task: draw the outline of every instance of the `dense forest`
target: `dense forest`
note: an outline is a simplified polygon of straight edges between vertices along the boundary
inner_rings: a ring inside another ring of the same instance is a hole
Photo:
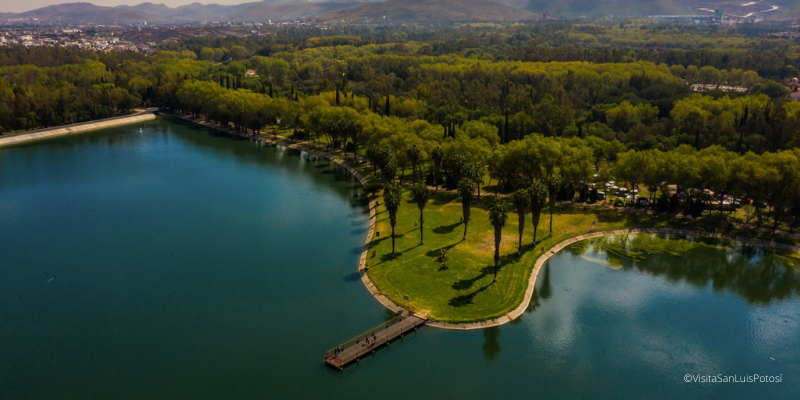
[[[294,131],[294,138],[314,140],[366,156],[377,165],[410,180],[424,179],[422,165],[426,166],[428,183],[454,188],[464,179],[475,180],[479,191],[487,174],[498,191],[509,192],[558,178],[560,183],[550,197],[589,199],[589,182],[614,179],[642,187],[663,211],[677,212],[679,207],[710,207],[727,195],[753,202],[756,222],[763,223],[762,210],[768,210],[773,227],[796,220],[800,195],[800,102],[787,100],[786,82],[798,73],[800,46],[794,38],[754,26],[731,27],[677,26],[638,21],[607,23],[563,23],[520,25],[462,25],[442,27],[342,27],[325,30],[291,28],[258,38],[194,38],[168,44],[151,56],[132,52],[95,53],[63,48],[0,46],[0,132],[13,132],[118,115],[141,106],[158,106],[204,118],[251,133],[278,128]],[[693,91],[691,84],[743,86],[747,92]],[[683,193],[698,201],[676,198]]]

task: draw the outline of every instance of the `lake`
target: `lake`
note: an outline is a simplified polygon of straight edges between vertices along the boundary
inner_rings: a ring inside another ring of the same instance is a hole
[[[340,373],[323,365],[323,352],[391,317],[358,280],[357,263],[368,227],[364,195],[356,180],[334,164],[294,151],[234,138],[180,120],[162,119],[0,149],[0,398],[365,398],[452,397],[559,398],[798,398],[800,391],[800,276],[791,257],[736,243],[645,235],[619,236],[577,243],[550,259],[537,282],[536,296],[526,315],[510,324],[481,331],[455,332],[424,328]],[[685,383],[684,375],[783,375],[780,383]]]

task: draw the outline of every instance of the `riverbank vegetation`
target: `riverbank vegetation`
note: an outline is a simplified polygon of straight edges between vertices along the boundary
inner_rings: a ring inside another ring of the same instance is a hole
[[[761,229],[794,231],[800,219],[800,102],[789,101],[784,81],[797,74],[800,49],[792,39],[771,36],[757,28],[681,27],[638,21],[615,22],[429,27],[337,27],[326,31],[286,29],[264,38],[193,38],[166,45],[153,55],[130,53],[99,54],[71,49],[32,49],[10,46],[0,49],[0,131],[16,131],[114,115],[139,106],[157,106],[203,119],[248,134],[281,136],[342,151],[355,164],[363,158],[362,170],[385,189],[377,229],[384,234],[372,242],[369,275],[378,288],[399,305],[402,293],[413,296],[415,306],[447,321],[479,320],[501,315],[520,303],[535,257],[558,241],[589,231],[635,227],[670,226],[746,232],[751,236],[769,235]],[[702,91],[703,85],[739,85],[744,91]],[[619,207],[641,207],[639,214],[598,207],[603,202]]]

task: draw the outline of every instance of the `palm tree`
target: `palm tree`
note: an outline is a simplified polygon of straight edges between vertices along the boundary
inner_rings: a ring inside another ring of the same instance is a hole
[[[458,187],[458,191],[461,197],[462,203],[462,208],[464,227],[464,235],[462,240],[466,240],[467,225],[470,218],[470,207],[473,196],[473,193],[475,189],[475,183],[470,179],[464,178],[459,182]]]
[[[533,243],[534,247],[536,244],[536,239],[538,227],[542,210],[543,210],[547,196],[547,188],[543,183],[536,182],[527,190],[530,197],[530,205],[532,213],[532,223],[534,228]]]
[[[395,229],[398,209],[401,202],[401,185],[394,180],[391,180],[384,185],[384,202],[389,215],[392,232],[391,234],[392,240],[392,257],[395,253]]]
[[[483,172],[484,168],[483,164],[478,162],[479,163],[470,163],[465,166],[463,175],[465,179],[470,179],[476,184],[477,188],[477,194],[480,199],[480,190],[483,183]]]
[[[495,244],[494,263],[494,278],[493,283],[496,282],[497,275],[500,256],[499,251],[501,240],[503,227],[507,221],[508,217],[507,207],[503,198],[495,197],[491,201],[489,209],[489,218],[491,223],[494,227]]]
[[[552,236],[552,229],[554,208],[556,200],[556,196],[558,192],[561,188],[562,182],[558,175],[555,174],[550,176],[547,182],[548,195],[549,199],[550,223],[550,228],[549,236]]]
[[[420,245],[424,244],[423,243],[423,211],[430,197],[430,191],[426,185],[422,182],[418,182],[417,184],[413,186],[411,191],[412,195],[412,201],[416,202],[420,212],[419,227],[420,225]]]
[[[434,175],[436,192],[438,193],[439,184],[441,180],[441,176],[442,160],[444,155],[444,151],[441,146],[437,146],[431,151],[431,156],[433,159],[434,163],[435,177]]]
[[[416,173],[417,165],[421,156],[421,150],[417,144],[412,144],[407,151],[408,158],[412,165],[412,181],[416,181]]]
[[[512,194],[512,198],[515,206],[517,210],[519,221],[519,232],[518,251],[518,255],[521,255],[522,239],[524,228],[525,221],[526,217],[527,208],[530,203],[530,195],[527,189],[519,189]]]

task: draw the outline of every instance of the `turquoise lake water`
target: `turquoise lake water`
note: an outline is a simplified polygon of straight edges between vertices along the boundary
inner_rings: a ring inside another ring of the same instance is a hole
[[[499,328],[467,332],[423,329],[341,373],[323,365],[324,351],[386,320],[390,315],[367,293],[355,270],[368,225],[363,195],[356,181],[331,162],[314,160],[295,152],[228,137],[207,129],[174,120],[159,120],[0,149],[0,399],[97,398],[101,399],[258,398],[588,398],[700,399],[705,398],[800,398],[800,273],[783,257],[755,247],[685,238],[671,242],[686,250],[680,256],[669,254],[671,245],[635,257],[628,254],[646,234],[574,245],[551,258],[538,281],[534,303],[522,318]],[[684,375],[783,375],[780,383],[685,383]]]

